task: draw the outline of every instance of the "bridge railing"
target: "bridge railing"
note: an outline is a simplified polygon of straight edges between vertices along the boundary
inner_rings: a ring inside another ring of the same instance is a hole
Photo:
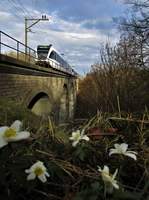
[[[28,62],[33,62],[34,64],[36,57],[36,51],[28,46],[27,46],[21,42],[19,41],[7,34],[2,31],[0,31],[0,54],[4,54],[9,56],[12,57],[17,58],[15,59],[22,60]]]
[[[23,61],[35,64],[42,65],[45,67],[52,67],[55,69],[66,72],[67,73],[74,75],[76,75],[73,69],[69,66],[64,66],[61,64],[56,62],[56,61],[49,59],[45,58],[41,59],[37,58],[37,52],[33,49],[19,41],[7,34],[2,31],[0,31],[0,54],[4,54],[15,58],[19,60],[23,60]]]

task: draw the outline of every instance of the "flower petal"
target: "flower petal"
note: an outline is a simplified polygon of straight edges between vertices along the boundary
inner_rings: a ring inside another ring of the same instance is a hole
[[[45,175],[48,177],[50,177],[50,175],[46,170]]]
[[[121,144],[120,145],[121,150],[122,148],[122,152],[126,152],[128,148],[128,144],[124,143],[123,143]]]
[[[126,152],[125,155],[132,158],[132,159],[137,160],[137,158],[135,154]]]
[[[12,125],[9,127],[12,128],[17,132],[19,132],[20,131],[22,126],[22,122],[18,120],[14,121]]]
[[[36,175],[34,173],[30,173],[27,177],[27,180],[32,180],[36,178]]]
[[[46,170],[46,168],[43,163],[44,162],[38,161],[32,165],[29,170],[33,172],[37,169],[35,168],[41,168],[43,172],[44,171]]]
[[[80,130],[76,130],[78,131],[72,132],[72,136],[73,138],[77,136],[76,135],[80,136]]]
[[[112,181],[112,184],[115,189],[119,189],[119,186],[115,180],[113,183]]]
[[[69,140],[74,140],[74,137],[71,136],[70,138],[69,136]]]
[[[105,165],[104,164],[103,172],[109,175],[109,167]]]
[[[100,166],[96,166],[98,167],[98,171],[101,172],[102,170]]]
[[[121,148],[120,147],[120,145],[116,143],[115,145],[114,143],[114,147],[117,149]]]
[[[119,154],[120,152],[116,149],[110,149],[109,156],[111,156],[113,154]]]
[[[73,148],[74,147],[79,143],[79,140],[75,141],[72,143]]]
[[[30,169],[26,169],[25,172],[26,173],[31,173],[31,170]]]
[[[116,169],[112,177],[113,181],[115,179],[118,172],[118,169]]]
[[[89,141],[89,137],[87,135],[83,135],[81,139],[84,140]]]
[[[139,154],[138,153],[134,151],[127,151],[127,153],[137,154],[135,155]]]
[[[12,137],[7,139],[8,142],[14,141],[18,141],[26,139],[30,136],[30,133],[26,131],[24,131],[17,133],[18,134],[14,137]]]
[[[112,180],[111,176],[106,173],[101,172],[101,175],[104,182],[110,182],[110,184]]]
[[[43,182],[44,184],[47,180],[47,179],[45,175],[43,174],[39,176],[38,175],[39,180]]]
[[[2,126],[4,127],[0,127],[0,136],[4,136],[3,135],[7,129],[10,129],[6,126]]]
[[[85,133],[85,129],[82,129],[81,134],[82,137]]]
[[[5,127],[0,127],[0,148],[1,148],[7,145],[8,143],[3,136],[6,130],[9,129],[7,126],[3,126]]]

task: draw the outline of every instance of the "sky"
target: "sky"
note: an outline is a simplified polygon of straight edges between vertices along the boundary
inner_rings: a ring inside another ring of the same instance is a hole
[[[109,42],[114,45],[119,39],[119,32],[117,26],[114,19],[117,19],[125,15],[127,11],[126,5],[123,2],[123,0],[0,0],[0,30],[5,32],[13,37],[14,37],[24,43],[24,18],[40,18],[42,14],[46,14],[50,21],[42,21],[37,24],[31,28],[31,32],[28,33],[28,45],[34,49],[36,49],[37,45],[45,45],[52,44],[57,51],[63,54],[64,58],[76,71],[82,75],[86,73],[90,70],[90,66],[95,63],[99,62],[100,58],[99,52],[100,46],[108,41]]]

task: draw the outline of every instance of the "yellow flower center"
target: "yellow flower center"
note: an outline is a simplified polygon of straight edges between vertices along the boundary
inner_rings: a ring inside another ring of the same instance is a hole
[[[16,135],[16,131],[14,129],[10,128],[6,130],[4,134],[4,137],[7,138],[15,137]]]
[[[43,169],[39,167],[37,167],[34,171],[35,175],[38,176],[39,176],[44,173]]]
[[[74,138],[74,140],[79,140],[80,138],[80,134],[76,134]]]

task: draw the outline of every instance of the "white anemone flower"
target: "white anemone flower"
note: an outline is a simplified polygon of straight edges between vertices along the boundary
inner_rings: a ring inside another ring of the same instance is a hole
[[[39,161],[37,161],[37,162],[33,164],[30,168],[25,170],[25,172],[29,174],[27,177],[27,180],[34,180],[37,176],[38,178],[38,179],[44,183],[47,181],[46,175],[48,177],[50,176],[48,172],[47,173],[47,169],[44,165],[43,162]]]
[[[116,169],[113,175],[109,173],[109,167],[105,165],[103,169],[100,169],[102,168],[98,166],[98,171],[102,173],[101,174],[103,181],[104,181],[107,192],[110,192],[110,194],[113,190],[113,188],[118,189],[119,189],[119,185],[117,184],[117,180],[115,180],[116,176],[118,172],[118,169]]]
[[[21,121],[17,120],[15,121],[14,121],[12,125],[10,127],[6,126],[0,127],[0,148],[4,147],[5,146],[10,142],[13,142],[22,140],[27,139],[30,135],[30,133],[26,131],[21,131],[22,123]]]
[[[81,141],[79,140],[84,140],[89,141],[89,137],[88,136],[84,134],[84,130],[83,129],[80,133],[80,130],[76,130],[78,131],[72,132],[72,135],[69,139],[73,141],[72,146],[74,147]]]
[[[120,154],[130,157],[135,160],[137,160],[137,156],[136,158],[137,152],[133,151],[127,151],[128,147],[128,144],[124,143],[120,144],[114,144],[115,149],[110,149],[109,157],[110,156],[113,154]]]

